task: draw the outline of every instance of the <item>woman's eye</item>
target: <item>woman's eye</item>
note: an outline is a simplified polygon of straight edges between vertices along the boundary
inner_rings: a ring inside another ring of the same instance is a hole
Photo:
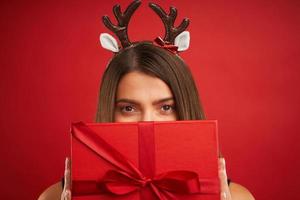
[[[162,111],[164,111],[168,112],[173,110],[175,108],[173,106],[169,105],[163,105],[161,108]]]
[[[131,106],[125,106],[120,109],[124,112],[133,112],[134,110],[135,109]]]

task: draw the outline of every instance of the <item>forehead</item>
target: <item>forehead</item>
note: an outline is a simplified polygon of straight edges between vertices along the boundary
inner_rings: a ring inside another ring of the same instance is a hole
[[[170,89],[167,84],[157,77],[151,76],[141,72],[130,72],[122,77],[119,83],[117,91],[117,99],[121,98],[125,98],[132,99],[140,101],[147,100],[155,100],[169,97],[173,97],[172,93]]]

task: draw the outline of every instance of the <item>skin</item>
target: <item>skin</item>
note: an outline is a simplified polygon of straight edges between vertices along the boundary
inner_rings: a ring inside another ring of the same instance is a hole
[[[162,80],[145,74],[140,72],[132,72],[127,74],[121,79],[117,89],[116,100],[116,104],[114,116],[116,122],[154,121],[173,121],[177,119],[175,104],[171,90]],[[229,187],[227,183],[227,177],[225,163],[225,158],[219,158],[219,175],[221,187],[221,200],[254,200],[254,198],[246,188],[236,183],[231,182]],[[38,200],[71,200],[71,191],[70,186],[71,174],[70,167],[71,163],[68,157],[65,164],[65,184],[62,190],[61,181],[51,186],[41,194]]]

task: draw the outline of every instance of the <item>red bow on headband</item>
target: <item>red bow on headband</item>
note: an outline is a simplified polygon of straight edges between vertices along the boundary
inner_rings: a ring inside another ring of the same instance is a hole
[[[155,45],[163,48],[175,54],[179,53],[178,52],[178,47],[173,44],[169,43],[171,42],[165,41],[160,37],[159,37],[155,38],[155,39],[153,43]]]

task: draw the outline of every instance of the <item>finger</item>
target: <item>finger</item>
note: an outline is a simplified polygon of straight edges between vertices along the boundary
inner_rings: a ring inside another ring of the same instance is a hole
[[[226,168],[225,163],[225,159],[223,158],[219,158],[219,174],[221,190],[221,200],[230,200],[231,198],[230,192],[227,180]]]
[[[64,180],[64,190],[71,190],[71,162],[69,158],[67,157],[65,161],[65,165]]]

